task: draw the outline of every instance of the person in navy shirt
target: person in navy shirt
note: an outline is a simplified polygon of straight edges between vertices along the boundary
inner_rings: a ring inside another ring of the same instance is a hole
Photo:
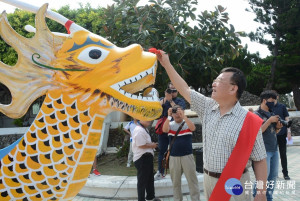
[[[278,144],[281,161],[282,170],[283,176],[285,180],[290,180],[290,178],[288,174],[287,161],[287,156],[286,152],[287,146],[287,142],[286,138],[291,139],[291,133],[290,128],[288,128],[285,126],[283,126],[279,132],[277,134],[277,142]],[[273,108],[273,112],[275,115],[279,115],[282,120],[289,121],[289,114],[285,105],[281,103],[278,102],[279,98],[279,97],[278,93],[274,91],[276,93],[277,97],[276,101],[275,99],[275,104]]]
[[[178,92],[172,83],[171,82],[167,84],[169,85],[165,91],[165,97],[160,98],[160,103],[162,106],[163,110],[161,118],[162,118],[166,119],[168,115],[168,109],[176,105],[180,105],[184,110],[186,106],[185,104],[185,100],[179,97],[176,96],[178,96]],[[164,170],[161,165],[164,154],[166,151],[168,147],[169,142],[167,133],[161,133],[163,134],[158,134],[158,146],[159,150],[158,157],[158,169],[154,177],[154,180],[159,180],[165,177],[163,177]]]

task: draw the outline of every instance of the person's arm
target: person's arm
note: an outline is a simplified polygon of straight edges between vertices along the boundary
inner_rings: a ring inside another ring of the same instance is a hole
[[[180,109],[180,111],[183,116],[183,118],[188,127],[192,132],[196,130],[195,124],[188,118],[184,115],[184,111]]]
[[[123,129],[128,135],[132,135],[131,134],[127,129],[123,128]]]
[[[291,130],[290,128],[287,128],[287,136],[288,140],[291,140],[292,139]],[[287,116],[286,118],[285,116],[285,121],[287,121],[288,123],[289,119],[289,116]]]
[[[172,108],[169,108],[168,111],[168,117],[165,121],[163,125],[162,130],[164,133],[168,133],[170,129],[170,122],[169,117],[172,117]]]
[[[165,97],[160,100],[160,104],[162,105],[166,103],[168,100],[173,107],[173,105],[171,103],[173,102],[172,99],[172,95],[167,93],[166,91],[165,93]]]
[[[172,83],[179,92],[189,103],[191,102],[190,95],[190,89],[186,82],[182,79],[180,75],[179,75],[171,64],[168,56],[164,51],[160,50],[160,54],[156,54],[157,56],[157,58],[161,64],[165,69]]]
[[[276,116],[271,116],[268,120],[263,123],[262,127],[261,128],[263,133],[271,124],[272,123],[277,123],[278,121],[278,115],[274,115]]]
[[[291,140],[292,139],[291,130],[290,128],[287,128],[287,136],[288,140]]]
[[[123,129],[127,134],[129,134],[130,137],[131,135],[129,128],[130,130],[130,124],[134,122],[128,122],[130,123],[126,124],[125,128],[124,126]]]
[[[139,146],[138,147],[142,149],[149,149],[150,148],[154,149],[159,145],[156,143],[147,143],[147,144]]]
[[[160,104],[163,105],[165,102],[165,97],[160,100]]]
[[[253,161],[254,165],[254,172],[256,179],[256,181],[262,181],[263,183],[262,189],[257,189],[257,193],[254,199],[254,201],[266,201],[266,193],[267,175],[267,164],[266,159],[262,159],[264,160],[257,161]]]
[[[287,122],[290,120],[289,117],[290,116],[288,111],[285,105],[284,104],[283,110],[283,114],[285,118],[283,119]],[[287,136],[288,140],[291,140],[292,139],[292,135],[291,128],[287,128]]]

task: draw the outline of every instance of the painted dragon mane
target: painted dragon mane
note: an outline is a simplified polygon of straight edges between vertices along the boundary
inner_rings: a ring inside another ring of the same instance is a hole
[[[103,120],[111,111],[120,111],[140,120],[152,120],[158,118],[162,110],[157,96],[144,97],[135,93],[153,84],[155,80],[157,64],[155,55],[142,50],[141,46],[135,44],[124,48],[120,48],[103,38],[88,31],[62,16],[58,21],[66,26],[70,34],[52,33],[48,28],[45,21],[46,15],[56,19],[58,14],[47,10],[47,3],[36,11],[36,35],[32,38],[25,38],[16,33],[10,25],[4,11],[0,17],[0,36],[18,52],[18,63],[13,67],[0,62],[0,82],[8,87],[12,96],[12,102],[8,105],[0,105],[0,111],[11,118],[18,118],[24,115],[32,103],[39,97],[46,94],[44,102],[36,118],[26,134],[15,143],[0,151],[0,200],[72,200],[85,184],[94,160],[99,145]],[[19,2],[14,0],[9,2]]]

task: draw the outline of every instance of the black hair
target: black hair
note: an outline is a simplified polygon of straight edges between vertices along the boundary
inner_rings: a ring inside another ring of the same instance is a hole
[[[279,96],[278,92],[275,90],[271,90],[276,94],[276,100],[278,95]]]
[[[237,99],[240,99],[247,85],[246,79],[243,72],[240,70],[236,68],[232,67],[225,67],[227,68],[223,68],[220,73],[228,72],[232,72],[233,74],[230,79],[230,81],[234,84],[238,86],[237,95]]]
[[[178,110],[177,109],[179,108],[183,110],[183,108],[179,105],[175,105],[171,108],[174,109]]]
[[[272,90],[265,90],[267,91],[263,91],[260,95],[260,99],[262,104],[263,100],[266,100],[270,98],[274,99],[278,98],[277,97],[276,93]]]

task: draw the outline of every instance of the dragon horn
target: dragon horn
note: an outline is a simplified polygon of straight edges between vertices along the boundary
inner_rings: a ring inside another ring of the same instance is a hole
[[[49,18],[63,25],[64,25],[68,32],[68,34],[73,33],[80,30],[85,30],[84,28],[78,25],[72,21],[61,15],[60,14],[50,10],[47,10],[46,15]],[[37,12],[39,8],[36,6],[31,5],[25,2],[24,2],[17,0],[0,0],[1,1],[5,3],[9,4],[21,9],[26,10],[30,12],[37,13]]]

